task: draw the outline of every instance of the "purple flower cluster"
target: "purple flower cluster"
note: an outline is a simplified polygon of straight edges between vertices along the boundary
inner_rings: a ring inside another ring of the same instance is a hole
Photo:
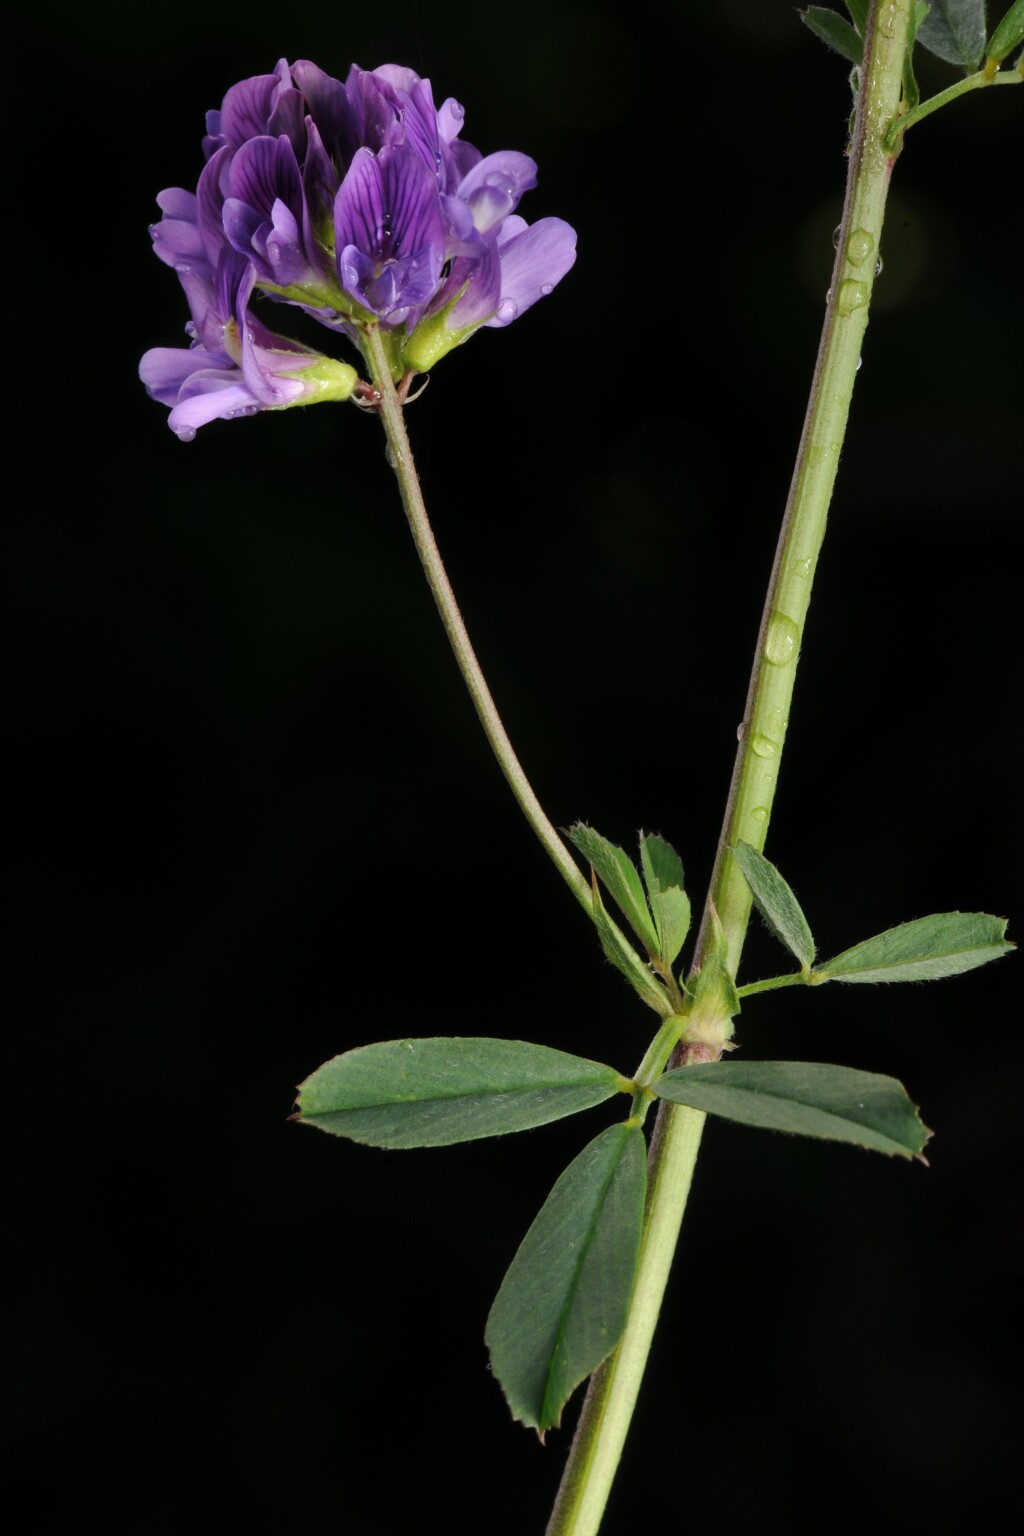
[[[206,161],[195,194],[171,188],[157,199],[164,217],[151,230],[157,255],[177,271],[191,308],[191,349],[156,348],[144,356],[140,372],[152,396],[171,406],[170,426],[186,439],[208,420],[350,395],[358,380],[354,369],[265,330],[249,311],[254,290],[300,308],[356,342],[369,326],[382,328],[395,378],[428,368],[482,325],[505,326],[553,288],[575,262],[575,232],[562,220],[549,217],[529,226],[515,211],[521,195],[536,184],[536,164],[522,152],[502,151],[485,157],[459,136],[465,113],[452,97],[435,109],[429,81],[393,64],[369,72],[353,66],[343,84],[309,61],[280,61],[274,73],[245,80],[229,89],[220,110],[207,114]]]

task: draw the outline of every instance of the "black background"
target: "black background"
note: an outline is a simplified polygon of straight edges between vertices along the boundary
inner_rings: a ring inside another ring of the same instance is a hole
[[[697,899],[710,871],[756,627],[813,363],[845,174],[846,67],[806,33],[791,5],[453,7],[218,4],[199,12],[161,7],[78,11],[21,55],[34,96],[22,213],[38,230],[7,310],[38,329],[22,376],[28,492],[13,515],[12,666],[11,1038],[29,1051],[12,1087],[30,1111],[13,1163],[13,1224],[26,1283],[8,1352],[22,1467],[46,1528],[157,1535],[200,1529],[540,1533],[577,1411],[543,1449],[509,1417],[486,1367],[482,1325],[506,1264],[555,1176],[607,1114],[469,1148],[384,1155],[287,1124],[295,1084],[330,1054],[379,1038],[444,1032],[522,1037],[635,1067],[651,1028],[522,822],[481,737],[417,566],[375,422],[346,407],[213,424],[183,447],[135,377],[143,350],[180,341],[186,306],[146,235],[159,188],[196,181],[204,113],[234,80],[306,55],[334,74],[397,59],[465,102],[470,142],[531,152],[541,167],[525,216],[562,215],[579,230],[579,263],[549,302],[446,359],[409,417],[429,505],[466,617],[513,739],[553,821],[587,820],[627,845],[642,824],[678,845]],[[711,1124],[651,1365],[605,1529],[617,1536],[643,1517],[722,1530],[917,1529],[986,1515],[1009,1486],[1020,1278],[1019,960],[932,987],[784,994],[748,1003],[737,1030],[745,1055],[829,1059],[901,1076],[936,1133],[928,1168]],[[1011,331],[1019,268],[1020,96],[991,90],[916,129],[895,175],[879,286],[823,556],[768,847],[801,895],[825,955],[897,921],[958,906],[1020,917],[1019,592],[1020,356]],[[780,960],[759,929],[744,960],[748,980]]]

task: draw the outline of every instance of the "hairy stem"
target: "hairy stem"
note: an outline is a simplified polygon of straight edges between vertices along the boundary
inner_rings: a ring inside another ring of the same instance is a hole
[[[637,1397],[677,1242],[704,1124],[706,1113],[680,1105],[657,1123],[653,1139],[646,1215],[632,1306],[622,1339],[614,1352],[591,1378],[572,1451],[548,1526],[548,1536],[598,1531]]]
[[[899,102],[911,0],[885,0],[874,4],[869,20],[843,214],[829,298],[802,436],[764,609],[730,791],[695,960],[700,966],[711,933],[711,906],[717,911],[728,945],[729,971],[735,977],[751,912],[752,896],[731,849],[740,838],[762,850],[776,789],[803,631],[867,322],[890,174],[896,154],[882,142]],[[642,1257],[623,1341],[591,1381],[547,1536],[596,1536],[618,1464],[657,1319],[687,1196],[701,1128],[691,1110],[661,1103],[652,1140],[649,1194]]]

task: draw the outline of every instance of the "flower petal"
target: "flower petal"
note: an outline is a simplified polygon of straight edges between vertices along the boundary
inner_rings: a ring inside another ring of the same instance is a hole
[[[261,408],[260,403],[246,387],[237,370],[225,371],[196,372],[187,382],[185,396],[171,411],[168,424],[182,441],[191,441],[199,427],[215,419],[231,419],[240,415],[253,414]]]
[[[484,248],[482,256],[476,259],[459,259],[454,262],[444,290],[444,303],[448,302],[462,291],[445,321],[448,330],[457,331],[481,325],[496,313],[502,294],[500,257],[493,238]]]
[[[396,146],[375,156],[367,149],[359,149],[335,199],[336,238],[339,251],[350,244],[379,262],[430,249],[437,255],[435,279],[439,271],[445,244],[445,225],[435,178],[418,153],[407,146]]]
[[[488,324],[492,326],[506,325],[542,297],[548,294],[574,264],[576,257],[576,233],[564,220],[552,217],[540,220],[499,245],[501,267],[500,284],[501,296],[497,311]]]
[[[227,243],[223,227],[223,209],[232,156],[232,152],[226,145],[212,155],[201,173],[197,188],[197,216],[211,273],[215,270],[220,253]]]
[[[155,253],[162,262],[176,269],[187,271],[207,265],[202,235],[194,217],[190,219],[168,216],[150,226],[150,233],[153,240]],[[168,193],[162,193],[160,197],[166,197]],[[169,189],[178,192],[182,189]]]
[[[295,212],[301,207],[302,194],[298,163],[288,137],[259,136],[250,140],[235,154],[230,167],[230,196],[247,204],[264,218],[269,218],[275,200],[280,198]]]
[[[536,185],[536,163],[530,157],[515,151],[501,151],[483,158],[465,176],[458,188],[458,196],[464,199],[471,208],[477,229],[485,233],[514,211],[522,194]]]
[[[355,135],[355,145],[367,147],[376,152],[387,145],[401,140],[401,103],[395,90],[386,80],[372,72],[364,71],[354,64],[345,83],[352,112]]]
[[[231,87],[225,95],[220,111],[217,132],[222,142],[235,149],[239,148],[248,140],[265,134],[281,93],[291,88],[291,76],[286,61],[281,59],[274,74],[251,77]]]
[[[226,369],[231,361],[223,356],[212,353],[201,347],[187,348],[173,348],[161,347],[148,350],[140,361],[139,370],[140,378],[151,397],[166,405],[172,406],[177,403],[180,391],[186,380],[198,371],[209,369]]]

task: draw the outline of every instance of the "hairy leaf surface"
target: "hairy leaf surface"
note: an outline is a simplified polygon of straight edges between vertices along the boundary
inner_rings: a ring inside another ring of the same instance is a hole
[[[486,1338],[493,1368],[515,1418],[543,1433],[560,1422],[562,1410],[571,1393],[616,1347],[625,1325],[639,1253],[646,1186],[646,1146],[640,1127],[622,1124],[610,1128],[591,1142],[560,1177],[524,1239],[504,1279],[487,1321]]]
[[[383,1042],[352,1050],[325,1063],[300,1085],[296,1120],[366,1144],[389,1149],[445,1145],[527,1129],[582,1111],[628,1089],[627,1082],[611,1067],[540,1045],[491,1038],[436,1037]]]

